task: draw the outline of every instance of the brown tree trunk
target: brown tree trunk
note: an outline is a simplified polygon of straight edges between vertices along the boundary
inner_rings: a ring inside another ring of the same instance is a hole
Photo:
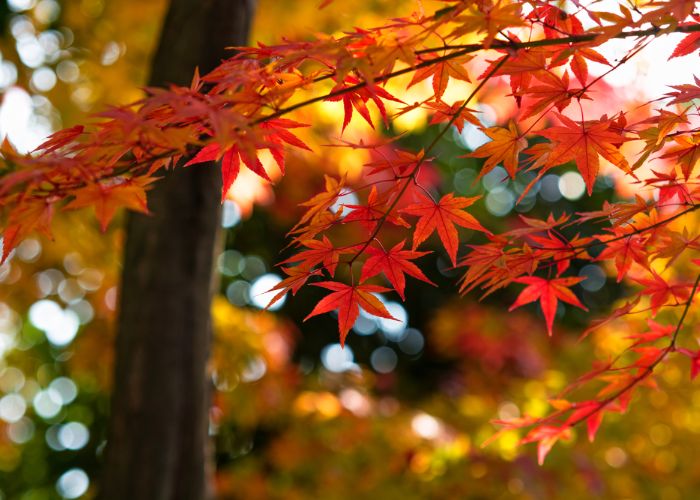
[[[116,344],[116,363],[110,427],[99,497],[103,500],[142,500],[203,499],[208,497],[208,421],[209,393],[206,369],[210,345],[210,309],[213,261],[219,224],[221,179],[219,169],[212,164],[173,170],[149,195],[149,207],[154,215],[129,214],[122,281],[119,326]],[[224,48],[246,44],[254,0],[172,0],[153,62],[150,85],[189,84],[196,66],[204,74],[232,53]]]

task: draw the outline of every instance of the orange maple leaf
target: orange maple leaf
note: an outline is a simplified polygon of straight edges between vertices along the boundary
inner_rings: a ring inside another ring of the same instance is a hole
[[[593,188],[599,169],[599,155],[627,173],[631,173],[628,163],[619,150],[619,145],[626,140],[619,132],[613,129],[613,121],[604,116],[601,120],[580,122],[576,122],[561,114],[555,113],[563,125],[541,130],[539,134],[549,139],[555,144],[547,159],[546,166],[552,167],[574,160],[586,184],[588,195],[592,194]]]
[[[495,168],[497,164],[502,163],[511,178],[514,178],[518,170],[518,157],[520,152],[527,147],[527,140],[519,134],[514,122],[512,121],[508,124],[508,129],[501,127],[492,127],[484,129],[483,132],[493,140],[481,146],[467,156],[479,158],[487,158],[478,177],[481,177]]]
[[[146,186],[156,180],[146,177],[129,179],[122,177],[116,177],[106,181],[91,183],[72,192],[75,198],[63,208],[66,210],[88,207],[93,207],[102,230],[105,231],[107,226],[119,208],[128,208],[141,213],[149,213],[146,198]]]
[[[432,85],[435,97],[438,101],[442,97],[447,87],[450,78],[468,82],[472,81],[462,65],[474,57],[466,55],[456,60],[449,60],[429,65],[416,71],[407,88],[409,88],[417,83],[432,77]]]
[[[421,217],[418,221],[414,232],[412,250],[414,250],[433,233],[436,229],[443,245],[448,254],[453,265],[456,265],[456,259],[458,244],[458,236],[456,225],[490,234],[473,216],[462,210],[471,205],[480,198],[479,196],[470,198],[456,197],[451,193],[446,194],[436,203],[429,197],[421,193],[417,193],[421,201],[400,210],[404,213]]]
[[[689,179],[696,165],[700,160],[700,134],[696,133],[689,137],[681,135],[673,138],[676,144],[669,149],[668,152],[661,156],[662,159],[673,158],[680,166],[686,181]]]

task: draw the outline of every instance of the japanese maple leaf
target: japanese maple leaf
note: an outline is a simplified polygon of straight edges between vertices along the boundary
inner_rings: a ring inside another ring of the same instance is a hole
[[[532,276],[525,276],[514,280],[515,282],[528,285],[520,294],[516,300],[509,309],[509,312],[523,305],[539,300],[546,322],[548,330],[548,335],[552,336],[552,328],[558,302],[560,300],[580,308],[586,311],[589,311],[579,300],[569,288],[570,287],[582,281],[586,277],[572,277],[549,279]]]
[[[675,348],[678,352],[690,358],[691,363],[690,368],[690,377],[691,381],[695,379],[700,372],[700,351],[683,348]]]
[[[350,251],[346,248],[338,248],[334,247],[331,241],[324,235],[321,241],[313,239],[301,241],[301,244],[309,249],[300,252],[285,260],[280,263],[281,264],[300,262],[299,266],[310,270],[320,262],[332,277],[334,275],[339,259],[340,254]]]
[[[636,347],[642,344],[651,343],[661,338],[667,338],[671,337],[676,327],[673,325],[662,325],[648,318],[647,322],[650,328],[650,331],[641,333],[636,333],[626,336],[625,338],[634,340],[634,343],[629,348]]]
[[[382,248],[368,247],[367,252],[370,256],[363,266],[360,280],[363,281],[383,272],[386,277],[403,300],[405,300],[404,292],[405,286],[405,273],[422,281],[435,285],[411,260],[424,256],[430,252],[419,252],[408,250],[403,250],[404,240],[387,251]]]
[[[50,135],[46,141],[41,144],[33,151],[41,151],[43,155],[59,149],[69,144],[82,134],[84,130],[84,126],[80,125],[76,125],[76,126],[58,131]]]
[[[670,284],[663,279],[660,275],[651,269],[652,278],[632,278],[637,282],[646,288],[639,293],[650,296],[650,304],[652,311],[652,315],[655,316],[660,308],[665,305],[672,299],[678,304],[685,302],[688,298],[690,293],[690,285],[683,283],[676,283]]]
[[[412,250],[414,250],[436,230],[444,247],[448,254],[453,265],[456,265],[456,258],[458,246],[458,233],[455,225],[491,234],[474,217],[463,210],[478,200],[479,196],[470,198],[456,197],[451,193],[446,194],[436,203],[428,196],[418,192],[418,196],[422,200],[401,210],[404,213],[419,216],[413,236]]]
[[[455,101],[451,106],[440,100],[425,104],[435,112],[430,122],[431,125],[442,123],[451,122],[461,134],[466,121],[477,126],[481,126],[479,119],[474,115],[475,110],[463,107],[465,101]]]
[[[450,78],[470,82],[470,77],[462,65],[474,57],[468,55],[459,58],[459,60],[449,60],[429,65],[416,71],[412,79],[406,88],[409,88],[417,83],[432,77],[432,85],[435,97],[438,101],[445,92]]]
[[[14,211],[10,215],[2,233],[2,255],[0,259],[0,264],[4,263],[12,250],[27,236],[34,231],[40,232],[48,238],[52,238],[51,223],[54,212],[54,203],[49,199],[44,198],[23,200]]]
[[[430,161],[424,157],[424,151],[421,150],[416,153],[396,149],[391,156],[383,155],[381,159],[363,164],[371,170],[366,175],[372,175],[379,174],[386,171],[391,171],[393,176],[404,176],[415,169],[417,164],[425,164]]]
[[[693,101],[691,100],[700,98],[700,79],[696,75],[694,78],[695,84],[684,84],[676,86],[670,86],[677,91],[668,93],[663,97],[669,98],[673,98],[668,104],[670,105]]]
[[[488,49],[495,38],[503,29],[524,25],[520,3],[494,2],[484,3],[482,8],[472,8],[467,10],[462,14],[455,18],[458,27],[450,34],[450,37],[456,37],[462,35],[472,35],[474,32],[479,33],[486,33],[485,38],[480,42],[483,47]]]
[[[648,258],[649,251],[647,247],[647,238],[641,235],[631,234],[627,237],[606,243],[606,248],[598,255],[597,260],[602,261],[614,258],[616,268],[618,272],[617,277],[617,282],[620,283],[629,270],[633,262],[636,262],[647,269],[649,267]],[[603,242],[605,242],[605,237],[598,237]]]
[[[541,258],[551,258],[556,265],[558,277],[569,268],[571,260],[575,257],[586,258],[587,254],[584,252],[577,252],[578,249],[590,243],[591,238],[582,238],[578,235],[569,241],[559,237],[551,231],[548,231],[547,236],[531,235],[530,238],[539,246],[535,248]]]
[[[387,222],[400,226],[407,227],[411,227],[400,217],[386,212],[385,201],[382,196],[379,196],[374,185],[368,197],[366,205],[346,205],[346,208],[353,210],[347,214],[344,219],[345,223],[356,221],[366,228],[370,233],[374,230],[379,220],[385,218]]]
[[[684,37],[684,39],[677,45],[672,54],[669,58],[669,60],[676,57],[680,57],[691,54],[697,50],[700,46],[700,33],[696,32],[697,33],[691,33]]]
[[[357,111],[366,122],[373,128],[374,128],[370,114],[366,104],[369,100],[373,101],[377,107],[385,123],[388,127],[388,119],[386,109],[382,99],[403,103],[380,86],[375,85],[371,87],[370,86],[358,87],[360,81],[357,77],[347,76],[344,83],[340,83],[331,90],[331,96],[324,100],[334,102],[341,100],[343,101],[344,109],[344,118],[342,128],[342,132],[349,124],[353,115],[353,109]]]
[[[700,250],[700,235],[691,235],[685,226],[682,232],[669,231],[661,237],[661,241],[655,254],[655,257],[669,259],[665,267],[668,268],[686,249]]]
[[[542,465],[547,455],[555,443],[560,439],[569,439],[571,436],[571,428],[566,426],[559,427],[550,425],[541,425],[534,428],[521,440],[521,444],[536,442],[538,444],[537,451],[539,465]]]
[[[309,126],[292,120],[277,118],[260,124],[261,136],[256,142],[242,140],[222,152],[221,147],[217,144],[212,144],[205,146],[183,166],[188,166],[209,161],[215,161],[221,159],[222,181],[222,201],[239,174],[241,161],[248,168],[262,178],[271,183],[271,180],[258,156],[257,150],[268,149],[278,165],[281,172],[285,173],[284,150],[284,143],[302,149],[311,150],[306,144],[287,129]]]
[[[338,309],[338,320],[341,346],[343,346],[348,333],[358,316],[360,305],[368,314],[389,319],[396,319],[390,314],[382,303],[374,294],[391,290],[381,286],[360,284],[356,285],[350,285],[329,281],[312,284],[329,290],[333,292],[321,299],[304,321],[314,316]]]
[[[543,26],[545,35],[548,39],[564,37],[583,33],[583,27],[581,23],[575,15],[569,14],[563,10],[553,5],[546,4],[535,7],[528,15],[527,18],[534,21],[541,21]]]
[[[675,195],[681,203],[692,204],[692,197],[689,191],[688,185],[684,182],[677,179],[677,173],[675,169],[668,172],[658,172],[652,169],[651,171],[656,177],[646,179],[645,184],[655,186],[658,190],[658,205],[662,206],[668,202],[671,202]]]
[[[335,203],[340,195],[345,183],[345,177],[338,180],[325,174],[325,191],[317,194],[307,201],[299,204],[300,206],[309,207],[300,220],[290,232],[293,233],[300,227],[315,219],[321,214],[327,213],[329,208]]]
[[[700,160],[700,134],[694,134],[691,136],[678,136],[674,137],[675,145],[670,148],[661,158],[666,159],[671,158],[680,165],[681,169],[686,181],[689,179],[696,165]]]
[[[545,71],[539,71],[534,74],[542,83],[541,85],[531,85],[517,92],[516,97],[520,97],[527,96],[531,100],[530,104],[520,117],[521,120],[531,117],[552,106],[561,111],[567,107],[570,103],[572,96],[576,94],[580,89],[570,89],[568,73],[566,71],[561,78],[551,72]]]
[[[102,230],[105,231],[107,226],[119,208],[128,208],[137,212],[148,213],[145,189],[147,185],[156,180],[152,178],[136,178],[128,179],[121,177],[116,177],[107,181],[92,183],[87,185],[72,192],[75,198],[63,208],[66,209],[75,209],[87,207],[93,207]]]
[[[241,158],[248,168],[267,181],[271,182],[271,180],[257,156],[241,150],[236,144],[221,154],[221,147],[217,144],[211,144],[204,147],[191,159],[183,166],[188,166],[200,163],[221,159],[222,183],[221,199],[224,200],[227,192],[235,181],[240,171]]]
[[[495,168],[497,164],[502,163],[511,178],[514,178],[518,170],[518,157],[520,152],[527,147],[527,140],[519,134],[513,121],[511,121],[507,129],[502,127],[492,127],[484,129],[483,132],[493,140],[481,146],[466,156],[480,158],[487,158],[483,166],[479,175],[480,177],[486,174]]]
[[[308,127],[309,125],[297,122],[292,120],[280,118],[276,118],[264,122],[260,124],[261,129],[265,132],[266,145],[282,173],[285,173],[285,159],[284,143],[300,149],[311,151],[308,145],[288,130],[292,128]]]
[[[538,133],[554,142],[554,147],[548,157],[546,166],[556,166],[574,160],[578,169],[585,181],[588,194],[592,194],[593,188],[599,170],[599,157],[601,156],[624,171],[629,172],[629,166],[626,160],[619,150],[619,145],[626,140],[618,131],[613,129],[613,121],[604,117],[600,120],[589,122],[576,122],[565,116],[555,113],[564,126],[551,127]]]
[[[321,273],[320,269],[310,269],[304,266],[295,266],[297,267],[282,268],[283,272],[288,275],[288,276],[272,288],[266,291],[265,293],[280,290],[270,301],[266,307],[268,309],[290,291],[295,295],[299,289],[303,286],[310,277]]]

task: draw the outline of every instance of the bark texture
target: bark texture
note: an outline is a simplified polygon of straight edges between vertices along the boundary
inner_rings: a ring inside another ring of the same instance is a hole
[[[213,164],[173,170],[149,195],[149,207],[153,215],[130,214],[127,227],[127,238],[122,279],[119,326],[116,344],[116,363],[109,435],[99,496],[101,500],[198,500],[210,497],[207,491],[209,383],[205,374],[211,338],[210,311],[213,263],[220,217],[220,171]],[[203,75],[232,53],[224,48],[246,44],[254,6],[252,0],[172,0],[162,31],[159,46],[153,61],[149,85],[160,86],[172,83],[188,86],[196,66]]]

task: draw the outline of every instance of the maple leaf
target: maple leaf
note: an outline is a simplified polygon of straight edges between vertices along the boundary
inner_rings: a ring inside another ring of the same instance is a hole
[[[368,124],[374,129],[374,126],[366,104],[370,99],[375,103],[386,125],[388,126],[388,119],[385,106],[382,99],[403,103],[398,99],[381,87],[375,85],[356,88],[360,81],[357,77],[346,76],[344,83],[340,83],[333,88],[330,93],[332,97],[326,97],[326,101],[334,102],[342,100],[344,107],[344,118],[342,128],[342,132],[349,124],[353,115],[353,109],[357,111]]]
[[[688,231],[687,227],[684,227],[682,233],[674,231],[669,231],[661,237],[661,244],[655,253],[655,257],[669,259],[664,268],[668,268],[686,249],[700,250],[700,235],[691,236]]]
[[[511,178],[514,178],[518,170],[518,157],[520,152],[527,147],[527,140],[519,134],[514,122],[510,121],[507,129],[502,127],[492,127],[483,129],[483,132],[493,140],[481,146],[471,153],[467,155],[468,157],[487,158],[479,174],[480,178],[495,168],[501,162]]]
[[[626,140],[619,132],[613,129],[614,123],[605,117],[601,120],[589,122],[575,122],[562,114],[554,113],[564,126],[556,126],[540,131],[539,134],[551,140],[555,145],[546,162],[546,166],[556,166],[574,160],[578,169],[585,181],[588,194],[592,195],[593,187],[599,170],[599,156],[601,156],[625,172],[630,173],[629,165],[619,150],[619,145]]]
[[[363,266],[360,280],[363,282],[372,277],[383,272],[386,277],[403,300],[405,300],[404,292],[405,286],[405,273],[420,280],[436,286],[411,260],[421,257],[431,252],[419,252],[407,250],[403,250],[404,240],[387,251],[382,248],[377,248],[371,247],[367,248],[367,252],[370,256],[366,261]]]
[[[467,55],[454,60],[448,60],[429,65],[416,71],[412,79],[407,86],[407,89],[422,81],[432,77],[432,85],[435,97],[438,101],[442,97],[447,87],[450,78],[468,82],[472,81],[462,65],[474,57]]]
[[[88,207],[93,207],[102,230],[106,230],[107,226],[119,208],[128,208],[141,213],[148,213],[145,187],[156,180],[152,178],[133,178],[115,177],[106,181],[91,183],[72,192],[74,199],[63,208],[67,210]]]
[[[583,26],[574,14],[570,14],[556,6],[546,4],[537,6],[527,17],[531,20],[541,22],[543,26],[545,35],[548,39],[564,37],[570,35],[574,35],[583,33]]]
[[[695,379],[700,372],[700,351],[696,350],[695,351],[684,348],[676,348],[677,352],[681,353],[689,358],[691,363],[690,368],[690,377],[691,381]]]
[[[332,293],[321,299],[304,321],[314,316],[338,309],[338,320],[341,346],[343,346],[348,333],[358,316],[360,306],[369,314],[383,318],[394,319],[382,303],[373,293],[379,293],[391,290],[382,286],[359,284],[361,285],[350,285],[329,281],[313,283],[313,285],[331,290]]]
[[[586,421],[589,441],[593,442],[598,429],[602,421],[603,411],[604,405],[598,401],[583,401],[574,403],[564,400],[557,399],[550,400],[550,404],[560,412],[570,412],[570,414],[564,423],[564,428],[571,427],[584,420]]]
[[[700,132],[689,137],[681,135],[674,138],[676,145],[671,147],[668,151],[660,157],[664,159],[672,158],[680,165],[682,173],[684,174],[685,180],[689,179],[696,165],[700,160]]]
[[[456,17],[457,27],[449,36],[456,37],[462,35],[485,32],[486,36],[481,42],[484,48],[488,49],[499,32],[506,28],[510,28],[520,26],[524,24],[521,11],[522,7],[517,3],[510,3],[499,1],[493,2],[474,3],[477,7],[473,7],[463,14]]]
[[[301,244],[309,249],[298,253],[280,263],[280,265],[288,263],[301,262],[299,266],[306,269],[310,269],[322,262],[323,266],[332,277],[334,274],[341,254],[346,253],[352,250],[345,248],[338,248],[334,247],[331,241],[324,235],[322,240],[304,240],[300,242]]]
[[[424,165],[430,162],[425,158],[423,149],[415,153],[398,149],[393,151],[392,156],[382,155],[382,159],[363,164],[371,170],[366,175],[372,175],[379,174],[383,172],[391,171],[391,174],[396,177],[405,176],[414,170],[418,164]]]
[[[542,82],[542,85],[532,85],[520,90],[513,94],[518,98],[528,96],[532,101],[526,110],[521,114],[520,119],[524,120],[550,107],[554,106],[558,111],[563,111],[570,103],[572,96],[580,94],[580,89],[569,89],[569,77],[566,71],[561,78],[550,71],[539,71],[534,73],[535,77]],[[586,96],[579,96],[583,98]]]
[[[572,258],[576,257],[583,258],[587,258],[587,253],[577,249],[583,248],[590,243],[591,238],[582,238],[577,235],[569,241],[555,235],[552,231],[548,231],[547,237],[532,235],[530,237],[533,241],[542,246],[534,248],[544,258],[551,258],[556,264],[558,276],[568,269]]]
[[[345,205],[345,207],[352,210],[344,218],[345,223],[356,221],[372,232],[380,220],[384,218],[386,221],[398,226],[411,227],[403,219],[386,211],[384,197],[379,197],[377,193],[376,186],[372,186],[372,189],[368,197],[366,205]]]
[[[693,198],[689,190],[689,186],[683,182],[679,182],[676,177],[676,171],[674,170],[668,175],[652,171],[657,177],[654,179],[647,179],[645,182],[652,184],[656,182],[662,182],[663,184],[655,184],[658,190],[658,205],[662,206],[666,203],[671,201],[675,195],[681,203],[690,205],[693,204]]]
[[[695,84],[684,84],[676,86],[670,86],[677,91],[668,93],[663,97],[670,98],[674,98],[669,103],[669,105],[691,102],[692,100],[700,98],[700,78],[696,76],[694,78]]]
[[[282,268],[282,271],[289,276],[264,293],[267,293],[279,290],[279,292],[270,300],[265,309],[268,309],[283,297],[284,297],[289,290],[294,296],[311,276],[318,275],[321,271],[318,269],[309,269],[308,267],[300,266],[296,266],[298,267]]]
[[[617,282],[620,283],[627,274],[633,262],[636,262],[645,268],[649,268],[648,258],[647,237],[642,235],[632,234],[627,237],[609,242],[605,242],[605,238],[599,236],[598,239],[606,244],[606,248],[599,254],[596,260],[601,261],[613,258],[618,272],[617,277]]]
[[[645,287],[640,293],[643,295],[649,295],[652,314],[655,316],[660,308],[666,304],[672,297],[678,305],[684,302],[688,299],[690,292],[690,285],[686,283],[676,283],[670,284],[657,273],[651,269],[651,279],[647,278],[634,278],[632,279]]]
[[[467,268],[466,274],[462,277],[459,290],[460,294],[465,294],[491,278],[495,272],[494,268],[502,268],[505,261],[506,253],[505,248],[509,241],[503,237],[489,236],[492,241],[489,243],[481,245],[470,245],[472,251],[468,254],[460,261],[459,265]]]
[[[285,173],[284,150],[283,144],[285,143],[300,149],[311,151],[306,144],[287,129],[293,128],[306,127],[307,125],[287,119],[278,118],[269,120],[259,125],[263,136],[256,142],[249,140],[245,141],[241,140],[223,151],[219,144],[215,143],[204,146],[195,156],[185,163],[185,167],[205,162],[221,160],[222,182],[222,202],[239,174],[241,161],[253,172],[268,182],[272,182],[257,154],[257,150],[268,149],[283,174]]]
[[[37,231],[43,234],[48,238],[52,238],[51,227],[51,223],[54,212],[54,204],[50,199],[42,198],[37,199],[32,199],[22,200],[17,207],[11,214],[3,231],[2,238],[2,255],[0,259],[0,263],[4,263],[13,249],[27,236],[33,231]]]
[[[427,106],[433,110],[434,114],[430,122],[431,125],[451,122],[460,133],[462,132],[466,121],[476,126],[481,126],[481,121],[473,114],[477,111],[464,107],[464,100],[455,101],[451,106],[443,101],[439,100],[436,101],[427,103]]]
[[[414,250],[436,230],[444,247],[448,254],[453,265],[456,265],[456,259],[458,243],[458,233],[455,225],[491,234],[474,217],[462,210],[477,201],[480,197],[456,197],[451,193],[444,195],[437,204],[425,194],[417,193],[421,201],[404,208],[400,212],[421,217],[416,225],[413,237],[412,249]]]
[[[662,325],[648,318],[647,322],[650,328],[649,332],[631,334],[624,338],[635,340],[630,347],[636,347],[642,344],[650,343],[662,338],[670,338],[675,330],[675,325]]]
[[[696,32],[697,33],[691,33],[684,37],[678,44],[669,58],[669,60],[676,57],[680,57],[691,54],[700,48],[700,33]]]
[[[248,168],[267,181],[271,182],[270,178],[259,160],[256,156],[251,156],[242,152],[238,146],[234,146],[225,151],[222,156],[219,144],[212,144],[204,147],[191,159],[184,165],[185,167],[205,162],[221,159],[222,184],[221,197],[222,203],[226,196],[226,194],[235,181],[240,171],[241,156],[245,163]]]
[[[345,177],[338,180],[325,174],[325,191],[317,194],[307,201],[300,204],[300,206],[309,207],[300,220],[290,232],[291,233],[295,232],[298,228],[315,219],[321,214],[327,213],[330,208],[337,200],[345,183]]]
[[[555,443],[560,439],[568,439],[571,435],[571,428],[566,426],[558,427],[550,425],[542,425],[535,428],[526,435],[520,442],[523,444],[534,442],[538,442],[537,452],[539,465],[543,465],[545,458]]]
[[[42,151],[42,154],[47,154],[63,147],[69,144],[82,134],[84,130],[84,126],[80,125],[76,125],[76,126],[58,131],[50,135],[48,139],[37,147],[34,151]]]
[[[548,335],[552,336],[552,330],[554,318],[557,308],[558,300],[565,302],[580,308],[588,312],[588,310],[579,300],[569,288],[585,279],[585,277],[572,277],[549,279],[532,276],[516,278],[515,282],[528,285],[520,294],[516,300],[508,310],[511,311],[526,304],[539,300],[546,322],[548,331]]]

